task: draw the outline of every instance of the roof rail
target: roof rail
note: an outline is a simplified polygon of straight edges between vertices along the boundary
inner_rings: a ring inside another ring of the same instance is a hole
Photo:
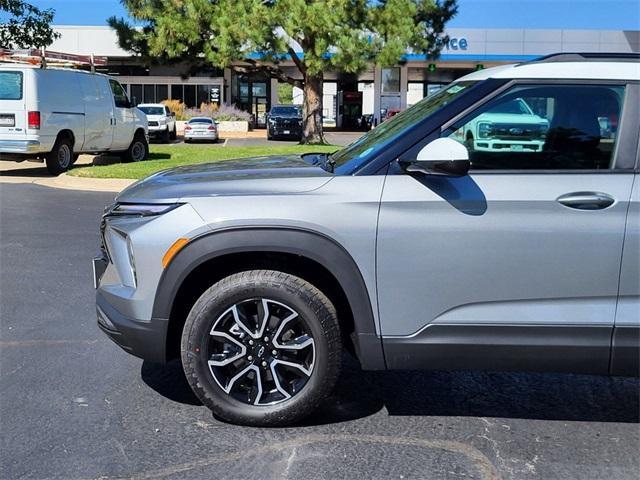
[[[565,62],[640,62],[640,53],[597,52],[563,52],[546,55],[526,63],[542,63]]]
[[[96,66],[103,66],[107,64],[107,57],[95,57],[92,55],[77,55],[51,51],[43,49],[31,49],[13,50],[0,48],[0,62],[38,65],[42,68],[47,68],[48,66],[69,67],[73,67],[77,68],[88,67],[93,72]]]

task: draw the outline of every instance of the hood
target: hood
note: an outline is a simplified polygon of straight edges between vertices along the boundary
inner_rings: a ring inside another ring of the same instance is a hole
[[[242,159],[237,159],[179,167],[159,172],[135,183],[124,190],[117,196],[117,201],[146,203],[171,202],[191,197],[274,194],[297,194],[317,189],[333,178],[328,172],[303,160],[299,155],[285,156],[255,157]]]
[[[501,113],[485,112],[477,117],[476,121],[489,121],[495,123],[507,123],[530,124],[535,123],[544,124],[548,124],[548,120],[545,119],[534,114],[523,114]]]

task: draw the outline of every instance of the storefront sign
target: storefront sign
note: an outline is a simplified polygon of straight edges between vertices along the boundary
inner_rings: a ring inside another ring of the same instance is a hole
[[[210,95],[211,103],[220,103],[221,91],[221,87],[218,85],[213,85],[210,91]]]
[[[437,40],[438,45],[442,45],[444,42],[444,49],[449,50],[467,50],[468,46],[468,40],[464,37],[450,37],[448,41],[446,42],[441,38]]]

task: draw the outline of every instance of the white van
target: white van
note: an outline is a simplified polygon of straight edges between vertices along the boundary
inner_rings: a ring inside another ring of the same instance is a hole
[[[105,75],[68,69],[46,68],[22,64],[0,63],[0,159],[21,161],[27,159],[44,160],[50,173],[57,174],[66,171],[81,153],[118,152],[125,161],[139,161],[148,157],[148,128],[146,116],[130,102],[123,87],[115,80]]]

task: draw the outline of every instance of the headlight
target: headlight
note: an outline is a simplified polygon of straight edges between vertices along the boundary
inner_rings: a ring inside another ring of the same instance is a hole
[[[166,204],[141,204],[117,203],[104,214],[107,216],[152,216],[164,214],[178,207],[183,204],[178,203]]]
[[[159,125],[166,125],[167,121],[165,118],[161,118],[160,120],[159,118]]]
[[[478,128],[478,137],[481,138],[489,138],[492,132],[492,124],[490,123],[479,123]]]
[[[127,249],[128,255],[131,272],[133,279],[133,285],[134,289],[137,284],[137,277],[135,265],[135,261],[133,253],[133,247],[131,242],[131,238],[128,236],[126,237]]]

